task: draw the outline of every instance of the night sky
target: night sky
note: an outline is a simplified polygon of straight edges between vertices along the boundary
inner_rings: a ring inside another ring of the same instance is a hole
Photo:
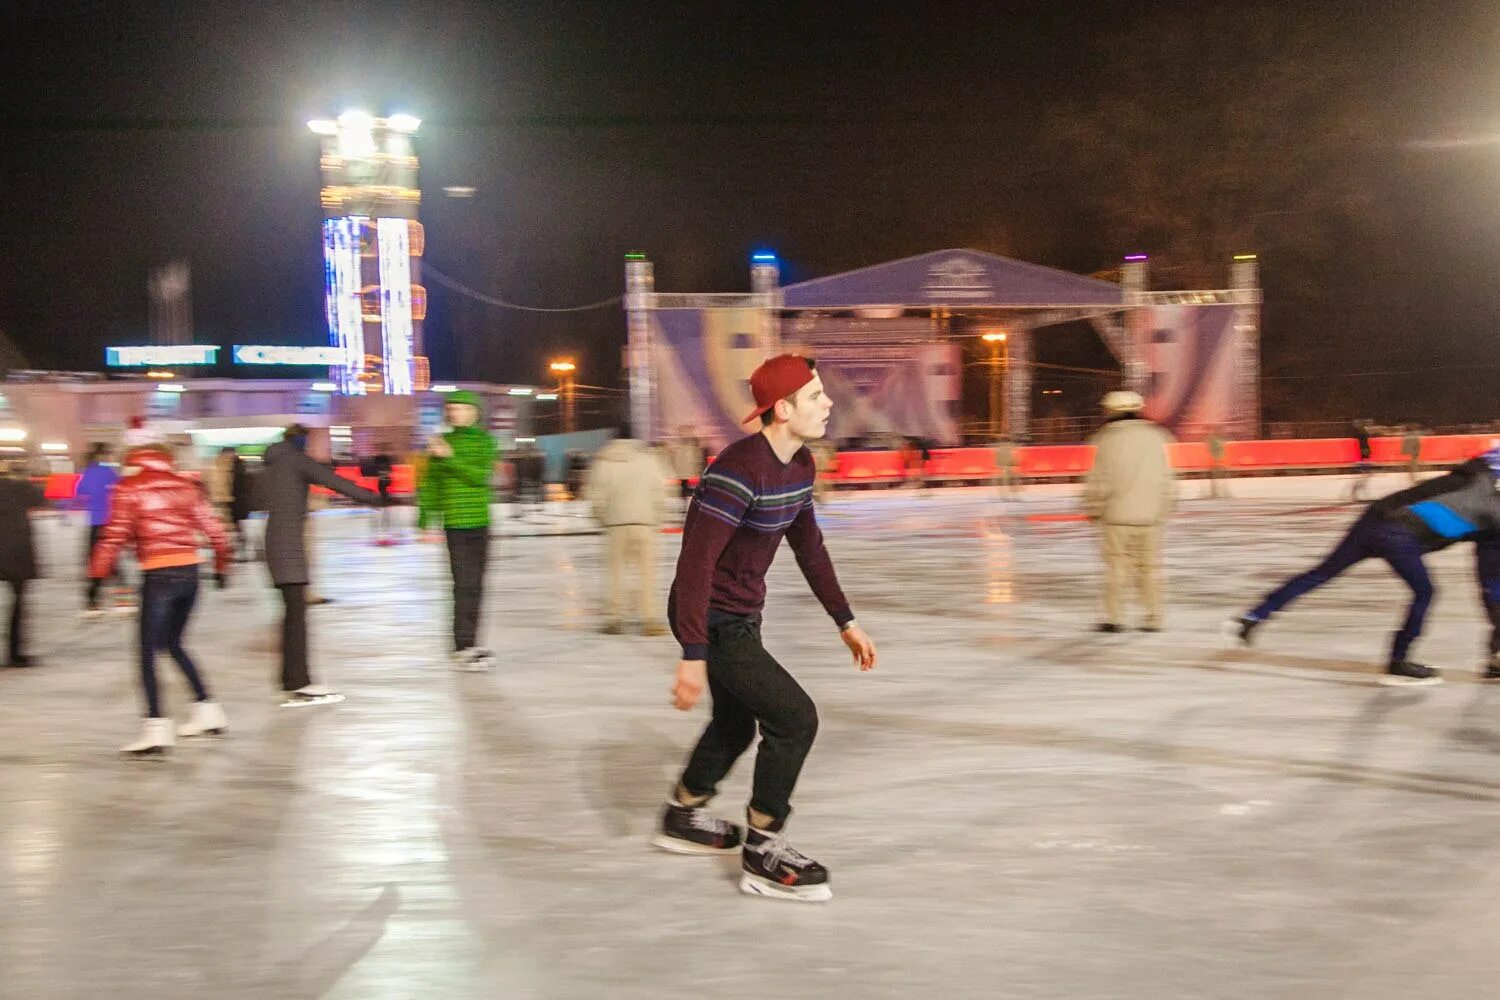
[[[793,281],[944,247],[971,247],[1085,272],[1109,269],[1131,247],[1096,223],[1087,190],[1064,169],[1068,151],[1043,138],[1063,108],[1087,107],[1115,94],[1122,46],[1149,66],[1151,27],[1165,17],[1202,33],[1201,65],[1233,66],[1241,99],[1282,38],[1316,38],[1296,55],[1310,65],[1342,60],[1358,67],[1358,87],[1309,94],[1310,114],[1372,113],[1352,151],[1369,222],[1335,227],[1330,245],[1309,256],[1264,258],[1268,417],[1455,420],[1497,418],[1500,227],[1500,143],[1416,148],[1411,141],[1500,134],[1500,10],[1493,4],[704,4],[312,4],[288,15],[278,3],[11,3],[0,27],[0,328],[38,368],[99,369],[105,344],[146,342],[148,268],[181,257],[191,261],[198,341],[324,344],[317,140],[303,123],[350,108],[416,114],[429,262],[466,284],[516,302],[553,306],[595,301],[622,291],[621,255],[643,249],[655,260],[659,290],[744,291],[750,250],[774,247]],[[539,382],[548,356],[577,355],[583,381],[617,385],[621,312],[535,316],[468,303],[429,280],[428,348],[436,376]],[[1139,114],[1167,121],[1229,98],[1181,59],[1132,99]],[[1259,216],[1297,220],[1298,187],[1276,184],[1252,210]],[[1057,360],[1097,360],[1100,350],[1068,332],[1042,354]],[[1290,119],[1266,169],[1314,137]],[[1214,169],[1219,152],[1177,148],[1183,170]],[[1270,18],[1266,37],[1238,33],[1236,18]],[[474,200],[446,199],[444,186],[476,186]]]

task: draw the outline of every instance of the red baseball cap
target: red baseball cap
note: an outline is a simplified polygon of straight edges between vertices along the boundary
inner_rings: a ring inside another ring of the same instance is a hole
[[[740,423],[747,423],[755,419],[774,406],[777,401],[792,395],[812,380],[814,373],[813,364],[804,356],[793,354],[781,354],[762,363],[751,375],[750,384],[756,407]]]

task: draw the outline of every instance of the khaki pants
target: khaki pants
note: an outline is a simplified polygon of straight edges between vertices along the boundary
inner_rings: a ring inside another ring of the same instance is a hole
[[[1112,624],[1123,625],[1123,601],[1133,582],[1139,589],[1140,598],[1145,610],[1145,626],[1160,627],[1162,623],[1161,554],[1162,529],[1160,525],[1146,526],[1123,525],[1104,523],[1102,527],[1102,545],[1106,570],[1105,591],[1106,620]]]
[[[648,629],[659,628],[654,576],[658,528],[648,525],[620,525],[605,528],[608,570],[606,604],[606,619],[612,623],[620,623],[629,600],[627,594],[633,577],[639,588],[638,605],[641,624]]]

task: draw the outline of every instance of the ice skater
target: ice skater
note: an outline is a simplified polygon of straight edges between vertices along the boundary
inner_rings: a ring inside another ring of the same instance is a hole
[[[146,711],[141,737],[120,750],[127,756],[160,756],[174,746],[174,736],[193,737],[222,733],[228,726],[224,711],[212,697],[203,676],[181,642],[198,596],[200,571],[200,538],[206,538],[214,550],[216,578],[222,588],[233,550],[221,520],[198,483],[178,473],[165,444],[133,448],[125,458],[126,474],[115,489],[110,516],[91,555],[90,577],[98,581],[112,576],[121,549],[132,541],[141,569],[139,632],[139,667]],[[172,720],[164,715],[155,668],[156,654],[165,649],[177,663],[195,695],[190,719],[174,732]]]
[[[1393,636],[1388,663],[1381,684],[1432,685],[1442,681],[1438,671],[1410,660],[1410,648],[1421,633],[1434,590],[1423,556],[1461,541],[1478,542],[1481,583],[1492,622],[1500,622],[1500,552],[1493,550],[1500,523],[1500,448],[1459,466],[1444,475],[1377,500],[1365,510],[1334,549],[1320,564],[1283,584],[1249,612],[1224,624],[1226,634],[1248,646],[1261,625],[1290,602],[1325,584],[1358,562],[1372,558],[1383,559],[1413,592],[1406,619]],[[1499,647],[1492,637],[1492,653]],[[1492,655],[1490,669],[1494,672],[1495,659]]]
[[[494,501],[493,478],[497,449],[494,439],[481,424],[480,396],[461,389],[445,398],[445,418],[450,429],[429,439],[427,454],[427,469],[419,499],[419,524],[424,527],[441,520],[446,538],[453,584],[453,669],[478,673],[493,666],[494,654],[479,642],[479,626],[490,540],[491,508]]]
[[[91,447],[85,467],[76,486],[73,505],[86,511],[88,520],[87,547],[84,556],[85,568],[109,518],[112,495],[120,477],[112,462],[113,452],[108,444],[100,442]],[[84,618],[99,619],[104,613],[100,606],[100,592],[109,581],[89,578],[86,585]]]
[[[37,662],[25,653],[25,637],[27,621],[27,587],[38,575],[35,540],[31,517],[34,512],[45,508],[46,502],[43,491],[25,476],[20,462],[0,461],[0,581],[7,585],[11,598],[5,657],[0,666],[29,667]]]
[[[271,445],[264,454],[263,493],[269,510],[263,545],[269,572],[283,600],[280,684],[283,708],[339,703],[344,697],[331,687],[313,682],[309,667],[307,625],[308,590],[310,579],[307,534],[309,487],[317,484],[368,506],[380,506],[380,496],[344,478],[306,453],[310,430],[299,423],[288,426],[281,442]]]
[[[751,894],[812,902],[832,898],[827,868],[790,847],[783,832],[791,810],[790,797],[817,730],[817,711],[810,697],[762,645],[761,630],[766,573],[784,536],[790,543],[799,566],[862,671],[876,664],[875,645],[857,623],[842,591],[816,521],[812,496],[816,464],[805,443],[823,436],[832,406],[811,360],[787,353],[764,362],[750,378],[756,408],[743,421],[761,420],[761,431],[729,445],[703,474],[689,508],[667,615],[682,652],[672,696],[678,710],[691,710],[707,686],[712,698],[711,718],[668,801],[654,843],[665,850],[687,854],[742,853],[741,891]],[[747,830],[711,815],[705,807],[721,781],[755,738],[758,725],[762,740],[756,759]]]

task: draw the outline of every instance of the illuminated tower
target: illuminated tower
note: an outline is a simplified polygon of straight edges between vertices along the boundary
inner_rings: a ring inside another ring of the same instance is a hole
[[[404,113],[376,119],[361,111],[347,111],[336,120],[309,121],[310,130],[322,137],[321,169],[327,318],[331,343],[343,352],[344,362],[331,373],[343,394],[409,394],[426,386],[428,374],[422,332],[427,296],[419,281],[425,233],[418,219],[420,193],[417,187],[418,160],[412,148],[412,137],[421,121]]]

